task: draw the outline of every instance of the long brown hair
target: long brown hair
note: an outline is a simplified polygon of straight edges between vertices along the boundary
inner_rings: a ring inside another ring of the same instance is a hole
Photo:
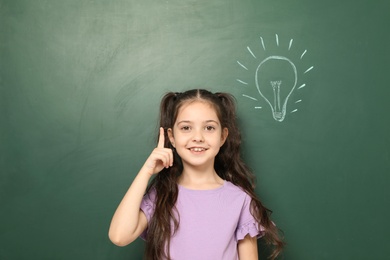
[[[165,129],[173,128],[175,122],[180,108],[187,102],[200,101],[207,102],[213,106],[221,123],[222,128],[227,128],[229,134],[224,144],[221,148],[215,159],[214,168],[218,175],[223,179],[231,182],[242,189],[252,198],[251,205],[251,213],[259,224],[265,228],[265,241],[274,248],[269,258],[274,259],[279,255],[284,245],[279,230],[270,219],[271,211],[264,206],[255,194],[255,176],[245,164],[240,155],[241,136],[236,119],[235,100],[233,96],[227,93],[212,93],[206,90],[200,89],[195,89],[180,93],[169,92],[163,97],[160,107],[160,126]],[[170,259],[170,238],[175,232],[179,226],[180,216],[176,210],[175,205],[178,195],[178,189],[177,180],[183,170],[183,166],[179,156],[169,141],[166,130],[165,132],[165,147],[169,147],[173,150],[174,158],[173,166],[168,169],[164,168],[161,172],[157,174],[148,187],[146,194],[153,188],[156,192],[155,211],[148,226],[146,252],[146,259],[151,260]]]

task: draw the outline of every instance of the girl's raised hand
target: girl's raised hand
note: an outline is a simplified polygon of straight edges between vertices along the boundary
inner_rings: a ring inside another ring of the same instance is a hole
[[[160,131],[158,144],[157,146],[152,152],[146,161],[144,165],[148,170],[148,171],[151,175],[159,172],[164,168],[168,168],[172,166],[173,164],[173,154],[171,149],[169,148],[164,148],[165,139],[164,134],[164,130],[161,126]]]

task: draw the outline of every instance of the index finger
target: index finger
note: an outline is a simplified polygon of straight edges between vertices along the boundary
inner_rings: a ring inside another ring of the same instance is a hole
[[[157,148],[164,148],[165,143],[164,128],[162,127],[160,127],[160,131],[158,143]]]

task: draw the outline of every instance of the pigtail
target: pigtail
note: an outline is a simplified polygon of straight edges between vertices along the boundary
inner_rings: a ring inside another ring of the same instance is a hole
[[[251,198],[251,213],[257,221],[259,230],[261,226],[265,228],[265,239],[267,244],[272,246],[274,249],[269,258],[274,259],[279,255],[284,245],[284,243],[280,237],[279,230],[271,220],[272,211],[265,207],[258,198],[255,192],[255,177],[251,170],[247,166],[242,159],[240,154],[241,136],[238,126],[236,114],[235,98],[228,93],[216,93],[221,102],[221,125],[228,128],[229,134],[227,139],[216,158],[215,168],[221,177],[242,188]]]
[[[175,104],[177,100],[177,97],[179,93],[170,92],[163,96],[160,106],[160,123],[159,127],[163,127],[165,131],[164,130],[165,136],[165,147],[173,148],[172,147],[170,143],[169,140],[167,133],[167,129],[171,127],[172,127],[173,123],[172,120],[172,116],[175,110]],[[158,140],[159,134],[158,136],[157,134],[157,142]]]
[[[176,231],[179,225],[179,215],[177,212],[175,205],[177,200],[178,192],[177,178],[179,177],[183,169],[180,157],[176,152],[170,141],[167,133],[167,129],[172,127],[176,118],[177,104],[179,93],[170,92],[163,97],[160,106],[160,122],[159,126],[164,128],[164,147],[170,148],[173,150],[174,160],[173,166],[167,169],[165,168],[153,178],[145,193],[149,193],[153,189],[156,193],[155,206],[155,210],[148,226],[148,228],[146,240],[147,242],[145,250],[146,259],[153,260],[170,259],[170,238]]]
[[[235,99],[231,94],[219,92],[214,94],[220,99],[221,103],[224,108],[226,115],[226,116],[228,119],[236,121],[236,112]]]

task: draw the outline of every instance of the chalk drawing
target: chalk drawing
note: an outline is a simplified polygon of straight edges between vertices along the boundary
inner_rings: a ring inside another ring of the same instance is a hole
[[[247,70],[249,69],[243,65],[243,64],[238,61],[236,62],[243,68]]]
[[[306,54],[307,50],[305,50],[301,55],[300,59],[302,59],[305,54]]]
[[[312,65],[311,67],[307,69],[304,73],[305,74],[314,68]]]
[[[252,95],[242,94],[242,96],[254,102],[266,102],[271,110],[274,120],[281,122],[285,119],[287,112],[287,108],[288,102],[295,90],[300,90],[306,87],[306,83],[300,83],[299,87],[297,87],[299,75],[308,73],[314,69],[314,65],[307,68],[304,72],[298,71],[297,67],[294,63],[292,58],[280,55],[275,55],[275,50],[273,55],[267,56],[259,62],[255,70],[255,87],[261,98],[260,100]],[[278,34],[275,34],[275,42],[274,42],[279,50],[283,45]],[[293,48],[293,39],[290,38],[287,49],[291,55],[294,55]],[[260,58],[262,54],[255,55],[251,47],[247,46],[247,49],[250,55],[255,59]],[[300,62],[308,52],[305,49],[301,54],[297,53],[296,58]],[[260,42],[263,52],[267,52],[266,44],[263,38],[260,35]],[[239,66],[247,71],[252,71],[249,66],[237,61]],[[240,84],[249,87],[251,84],[241,79],[236,79]],[[294,106],[298,105],[302,102],[302,98],[291,103]],[[293,107],[289,114],[294,113],[298,111],[298,108]],[[262,106],[255,105],[254,109],[262,109]]]
[[[256,59],[256,57],[252,51],[249,47],[248,45],[247,48],[247,49],[254,58]]]
[[[239,79],[236,79],[237,81],[243,84],[248,85],[248,83],[243,81]]]
[[[297,70],[295,65],[288,58],[281,56],[270,56],[263,60],[259,65],[256,70],[255,77],[256,86],[259,93],[269,105],[271,108],[274,119],[280,122],[284,120],[286,113],[286,109],[288,100],[295,88],[297,83]],[[294,78],[292,86],[287,86],[288,90],[289,89],[288,93],[285,97],[281,97],[281,88],[282,82],[281,80],[275,81],[271,81],[269,82],[271,86],[273,91],[272,90],[273,95],[267,95],[266,90],[269,86],[264,84],[263,82],[260,82],[259,77],[261,77],[261,74],[263,67],[267,62],[273,60],[282,61],[286,61],[290,64],[292,69],[294,73]]]
[[[293,41],[293,39],[291,39],[289,43],[288,51],[289,49],[290,51]]]
[[[266,50],[263,38],[261,36],[260,38],[263,49],[264,50]]]
[[[248,95],[243,94],[243,96],[253,100],[257,101],[257,99]]]

